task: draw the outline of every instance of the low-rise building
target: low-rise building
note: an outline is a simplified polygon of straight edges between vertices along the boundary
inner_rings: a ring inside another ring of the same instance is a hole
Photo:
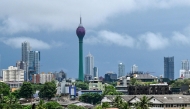
[[[186,109],[190,109],[190,96],[184,95],[121,95],[123,101],[128,103],[130,107],[134,107],[136,103],[140,102],[140,99],[144,96],[146,96],[148,98],[149,104],[148,103],[149,109],[179,109],[183,108]],[[101,103],[106,102],[110,103],[110,105],[112,105],[114,100],[116,96],[117,95],[107,95],[102,99]]]
[[[39,74],[34,74],[32,77],[32,83],[39,83],[44,84],[46,82],[50,82],[54,80],[55,78],[53,74],[51,73],[43,73]]]
[[[4,69],[2,70],[3,74],[3,82],[23,82],[24,80],[24,70],[22,69],[18,69],[18,68],[13,66],[9,66],[8,69]]]
[[[121,92],[124,94],[128,94],[128,87],[130,84],[130,77],[128,77],[122,76],[124,77],[120,77],[117,82],[117,86],[115,87],[116,89],[116,91]]]
[[[105,88],[105,84],[101,83],[103,82],[101,81],[96,77],[95,76],[94,80],[90,80],[89,83],[89,90],[104,90]]]
[[[143,82],[158,82],[158,78],[154,76],[149,74],[150,73],[144,73],[140,74],[134,74],[133,77],[134,78],[137,80],[139,80]]]
[[[162,83],[164,84],[157,84],[143,85],[138,85],[132,86],[132,85],[128,87],[129,95],[142,95],[142,94],[146,95],[153,94],[151,95],[155,94],[153,95],[160,94],[169,94],[169,87],[167,83]]]

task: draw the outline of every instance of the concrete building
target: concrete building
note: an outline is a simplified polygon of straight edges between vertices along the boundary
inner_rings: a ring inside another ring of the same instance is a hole
[[[101,83],[103,82],[101,81],[97,78],[95,76],[94,80],[90,80],[89,83],[89,90],[100,90],[104,91],[105,89],[105,84]]]
[[[190,78],[190,74],[189,65],[189,61],[187,60],[182,60],[182,66],[180,70],[180,78],[186,79]]]
[[[169,78],[170,80],[174,80],[174,57],[164,57],[164,78]]]
[[[121,92],[126,95],[128,94],[128,87],[130,84],[130,77],[128,77],[122,76],[124,77],[120,77],[117,82],[117,86],[115,87],[116,89],[116,91]]]
[[[123,102],[127,102],[128,103],[130,107],[134,109],[135,108],[135,104],[141,101],[139,100],[144,96],[146,96],[148,98],[149,104],[148,103],[149,109],[180,109],[184,107],[184,109],[190,109],[190,96],[182,95],[121,95],[121,97],[123,101]],[[106,102],[110,103],[110,105],[113,105],[113,102],[116,96],[117,95],[107,95],[102,99],[101,103]]]
[[[94,67],[93,70],[93,74],[94,72],[93,76],[95,77],[99,77],[99,74],[98,67]]]
[[[134,64],[131,68],[131,73],[135,73],[138,72],[138,66],[137,66]]]
[[[25,42],[22,43],[22,61],[26,64],[26,68],[24,69],[26,73],[26,79],[24,80],[28,80],[29,74],[28,76],[28,72],[29,58],[29,53],[31,50],[30,43],[25,41]]]
[[[93,77],[94,77],[94,56],[93,58],[92,54],[89,53],[85,58],[85,67],[86,71],[85,69],[85,74],[90,75]]]
[[[59,81],[60,82],[64,79],[66,79],[66,74],[62,69],[60,72],[56,72],[54,73],[55,77],[55,79]]]
[[[129,95],[144,95],[142,94],[147,95],[160,95],[169,94],[169,85],[166,83],[162,83],[164,84],[151,84],[146,86],[140,85],[130,86],[132,85],[128,86]]]
[[[50,73],[43,73],[39,74],[34,74],[32,77],[32,83],[39,83],[44,84],[46,82],[50,82],[54,80],[55,79],[54,74]]]
[[[4,69],[2,70],[3,74],[3,81],[6,82],[23,82],[24,80],[24,70],[22,69],[18,69],[18,68],[13,66],[9,66],[8,69]]]
[[[118,66],[118,78],[124,76],[125,76],[125,65],[123,63],[119,63]]]
[[[113,72],[109,72],[105,74],[104,81],[107,82],[112,82],[117,81],[117,74]]]
[[[27,80],[26,75],[27,77],[26,71],[26,67],[27,69],[26,64],[24,61],[17,61],[16,66],[18,69],[23,69],[24,71],[24,80]]]
[[[141,80],[143,82],[158,82],[158,78],[157,77],[152,75],[148,73],[144,73],[140,74],[133,74],[133,78],[135,78],[137,80]]]
[[[92,77],[93,76],[89,74],[85,74],[84,79],[84,81],[89,81],[93,79]]]

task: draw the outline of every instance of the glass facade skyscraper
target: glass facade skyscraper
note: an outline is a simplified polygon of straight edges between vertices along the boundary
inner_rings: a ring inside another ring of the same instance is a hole
[[[171,80],[174,80],[174,57],[164,57],[164,78],[167,78]]]
[[[28,81],[32,79],[32,75],[34,74],[38,74],[40,71],[40,52],[38,51],[31,51],[30,43],[25,41],[25,42],[22,43],[22,60],[26,65],[24,66],[26,66],[24,70],[25,70],[25,75],[26,79],[24,79]]]

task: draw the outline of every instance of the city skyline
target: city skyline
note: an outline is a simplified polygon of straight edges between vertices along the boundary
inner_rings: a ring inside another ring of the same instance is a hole
[[[76,27],[78,26],[80,14],[81,14],[86,32],[83,42],[84,47],[82,52],[86,55],[90,51],[96,59],[95,65],[99,68],[99,76],[103,76],[108,71],[112,71],[118,74],[118,63],[125,63],[125,69],[126,73],[131,71],[131,66],[134,64],[138,65],[139,71],[150,72],[155,72],[154,76],[164,75],[164,67],[163,57],[172,56],[176,57],[174,61],[175,65],[174,70],[175,78],[179,78],[179,71],[181,68],[181,60],[188,59],[190,58],[188,49],[190,45],[190,18],[189,20],[190,12],[190,1],[186,0],[182,1],[173,0],[165,1],[164,0],[156,1],[152,0],[138,1],[129,0],[125,1],[85,1],[81,2],[77,1],[49,1],[45,2],[39,1],[30,1],[24,2],[20,0],[13,4],[9,1],[3,0],[0,3],[0,45],[1,65],[1,69],[5,69],[9,66],[14,65],[17,61],[22,60],[20,51],[22,42],[26,41],[30,42],[33,50],[41,50],[40,72],[53,72],[62,70],[69,75],[68,77],[78,78],[78,40],[76,37]],[[85,57],[83,55],[83,62]]]

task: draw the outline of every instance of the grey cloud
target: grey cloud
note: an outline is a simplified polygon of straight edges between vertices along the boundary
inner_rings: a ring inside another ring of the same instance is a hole
[[[179,0],[143,0],[128,0],[112,1],[108,0],[100,1],[95,0],[71,1],[57,0],[59,1],[41,1],[33,0],[27,1],[23,0],[19,0],[16,2],[12,3],[12,1],[5,0],[1,0],[0,5],[0,22],[4,25],[0,25],[0,31],[14,34],[15,33],[25,31],[32,31],[37,32],[41,30],[54,31],[60,31],[72,29],[75,29],[77,24],[79,23],[79,17],[81,12],[83,19],[83,24],[88,28],[93,28],[105,23],[108,18],[114,16],[118,14],[128,13],[132,12],[136,10],[145,10],[153,8],[170,8],[178,6],[190,6],[190,1],[188,0],[179,1]],[[98,9],[97,7],[98,4]]]

